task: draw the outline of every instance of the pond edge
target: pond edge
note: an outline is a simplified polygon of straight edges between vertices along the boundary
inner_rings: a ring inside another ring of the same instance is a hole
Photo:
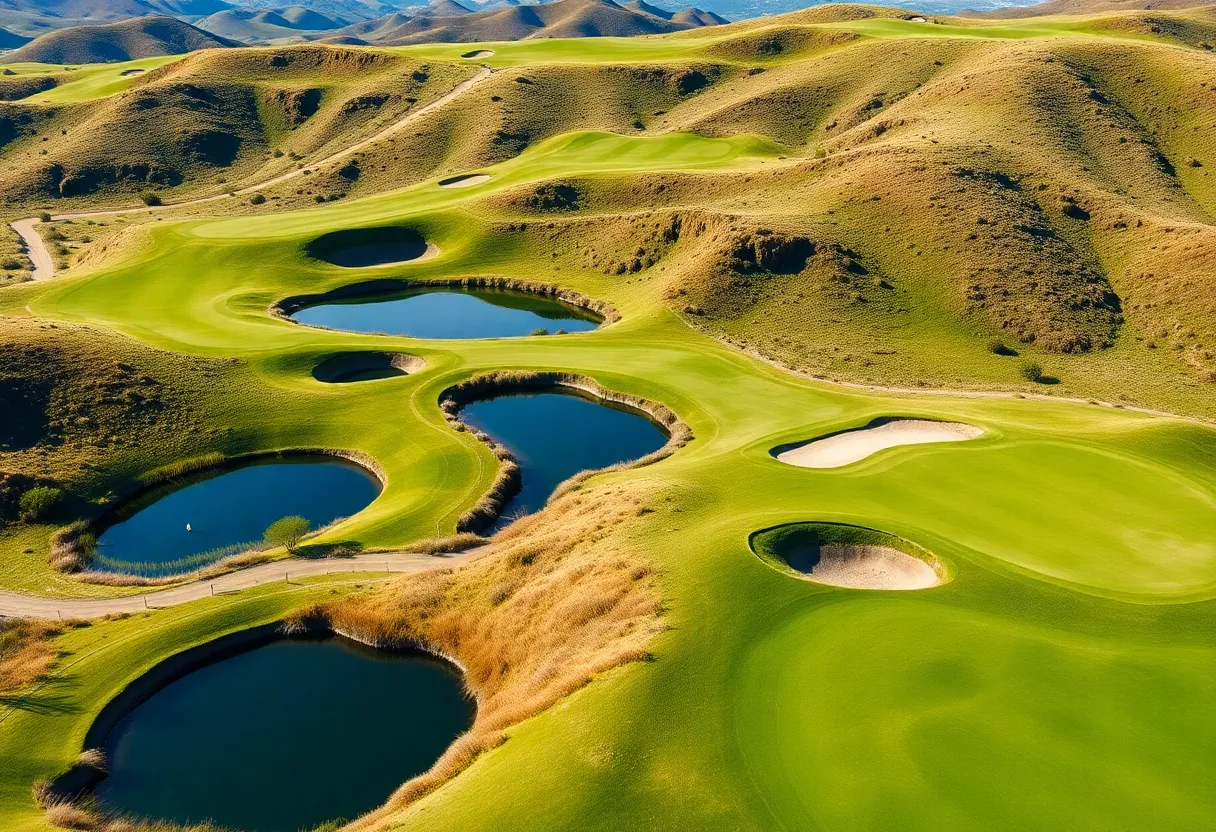
[[[384,278],[345,284],[323,292],[289,296],[273,303],[267,309],[271,316],[299,326],[309,326],[315,329],[332,329],[328,327],[300,323],[291,316],[305,308],[329,302],[418,289],[487,289],[523,293],[556,300],[599,317],[602,326],[621,320],[620,312],[612,305],[579,292],[552,284],[505,277],[463,277],[440,280],[419,280],[396,278]]]
[[[667,406],[641,397],[612,390],[583,375],[558,371],[499,371],[472,376],[440,392],[439,406],[450,425],[457,431],[467,432],[489,447],[501,464],[498,472],[489,489],[477,503],[457,519],[457,532],[483,532],[496,521],[507,504],[522,488],[519,466],[510,451],[487,434],[463,421],[459,412],[468,404],[515,393],[565,390],[588,397],[601,404],[613,405],[645,417],[663,431],[669,439],[664,446],[646,456],[602,468],[580,471],[559,484],[547,500],[546,504],[578,488],[588,478],[607,471],[631,469],[651,464],[669,456],[694,438],[691,428]]]
[[[123,506],[201,473],[234,470],[260,460],[291,457],[330,457],[344,459],[364,469],[378,481],[382,492],[387,485],[387,475],[380,463],[368,454],[356,450],[321,448],[292,448],[229,456],[210,454],[159,468],[141,475],[133,488],[104,501],[95,516],[81,518],[51,534],[49,559],[51,566],[58,571],[74,575],[84,583],[114,583],[125,586],[144,586],[176,583],[191,577],[198,569],[159,578],[105,573],[104,580],[86,569],[93,557],[86,545],[87,538],[97,536],[112,524],[115,516]],[[252,564],[242,560],[248,554],[238,554],[209,565],[215,571],[206,576],[211,577],[229,570],[220,566],[226,563],[233,568]]]

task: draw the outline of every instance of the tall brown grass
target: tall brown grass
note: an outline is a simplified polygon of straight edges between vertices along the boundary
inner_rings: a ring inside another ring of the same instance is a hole
[[[0,619],[0,694],[21,690],[34,682],[49,670],[57,656],[53,644],[54,638],[62,633],[65,623],[31,619]]]
[[[500,533],[488,553],[458,569],[408,576],[375,593],[300,610],[290,623],[300,627],[323,626],[367,644],[385,647],[420,647],[451,659],[464,669],[467,688],[478,704],[474,723],[427,772],[403,784],[383,807],[351,824],[350,830],[383,830],[395,814],[463,770],[483,752],[503,742],[506,728],[542,711],[611,668],[647,657],[647,645],[664,627],[657,575],[644,561],[619,551],[612,538],[615,529],[642,510],[636,499],[616,490],[593,494],[573,493]]]

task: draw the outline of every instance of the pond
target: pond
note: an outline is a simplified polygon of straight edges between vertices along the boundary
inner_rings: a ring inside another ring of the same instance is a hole
[[[445,289],[422,289],[322,303],[300,309],[291,316],[300,323],[352,332],[403,335],[429,339],[468,339],[525,336],[542,329],[548,333],[589,331],[599,326],[600,321],[577,307],[539,296],[523,293],[480,289],[479,290]]]
[[[643,457],[663,447],[668,439],[667,434],[646,416],[635,410],[618,407],[570,392],[546,392],[535,394],[511,394],[468,404],[461,411],[462,420],[488,434],[511,450],[520,466],[522,489],[506,507],[495,528],[500,528],[515,517],[541,509],[558,484],[580,471],[601,468]]]
[[[375,476],[359,465],[336,457],[301,455],[261,458],[240,467],[203,472],[145,495],[118,509],[117,522],[105,529],[99,537],[94,567],[103,570],[153,576],[191,570],[260,541],[267,527],[284,516],[303,515],[315,529],[362,510],[378,496],[382,486]]]
[[[351,819],[382,804],[399,785],[426,770],[473,721],[474,705],[465,695],[456,668],[425,654],[376,651],[338,636],[281,640],[213,660],[162,687],[119,720],[103,743],[109,773],[95,788],[102,804],[123,814],[184,824],[208,820],[227,828],[265,832],[297,832],[336,818]]]

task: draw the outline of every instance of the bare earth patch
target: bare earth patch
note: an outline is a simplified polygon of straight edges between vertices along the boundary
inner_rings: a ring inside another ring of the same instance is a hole
[[[887,546],[827,544],[820,547],[820,561],[806,574],[809,579],[833,586],[874,590],[912,590],[929,588],[941,583],[939,576],[927,562]]]
[[[980,428],[960,423],[907,419],[898,419],[805,442],[775,454],[779,461],[800,467],[824,469],[842,467],[862,460],[883,450],[908,445],[964,441],[976,438],[985,432]]]

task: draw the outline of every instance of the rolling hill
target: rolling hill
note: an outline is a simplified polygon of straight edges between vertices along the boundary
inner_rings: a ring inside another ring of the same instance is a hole
[[[402,45],[431,42],[462,42],[518,40],[527,38],[620,37],[666,33],[719,24],[723,19],[697,9],[690,9],[676,13],[651,13],[649,5],[621,6],[610,0],[560,0],[542,5],[512,6],[490,11],[449,13],[456,4],[450,0],[438,0],[426,14],[411,16],[401,13],[339,30],[336,36],[351,36],[376,45]]]
[[[25,35],[36,36],[49,31],[83,25],[118,21],[134,17],[155,16],[170,16],[189,21],[231,8],[224,0],[0,0],[0,25]]]
[[[289,6],[283,8],[262,10],[230,9],[203,18],[195,22],[196,27],[215,35],[237,41],[248,42],[261,42],[288,39],[339,29],[350,25],[352,21],[342,18],[333,18],[301,6]]]
[[[1011,7],[981,12],[964,10],[960,15],[980,18],[1003,19],[1015,19],[1051,15],[1077,15],[1104,12],[1173,10],[1193,8],[1213,5],[1205,0],[1047,0],[1033,5]]]
[[[166,17],[140,17],[114,23],[94,26],[80,26],[48,33],[5,56],[7,61],[64,64],[96,63],[122,61],[165,55],[181,54],[202,49],[235,46],[235,42],[211,34],[174,18]]]
[[[0,830],[151,828],[209,813],[233,828],[269,828],[244,812],[316,804],[289,828],[463,832],[473,829],[907,830],[1209,829],[1216,825],[1216,540],[1216,9],[1151,10],[990,21],[851,4],[639,37],[545,37],[564,28],[602,33],[635,18],[671,25],[678,12],[572,1],[510,10],[540,21],[518,41],[342,48],[315,44],[223,49],[74,69],[16,66],[8,82],[53,85],[0,107],[0,330],[0,614],[45,618],[0,625]],[[310,468],[358,476],[368,497],[313,533],[284,506],[243,532],[232,522],[256,492],[231,486],[244,469],[276,470],[284,492]],[[355,692],[356,721],[315,682],[287,683],[271,655],[342,647],[329,634],[359,644],[351,659],[448,660],[451,694],[425,699],[399,686],[318,663],[314,677]],[[449,703],[463,715],[408,769],[362,740],[402,714],[429,729]],[[167,770],[165,812],[121,800],[123,772]],[[25,282],[18,238],[55,265]],[[130,549],[111,534],[157,514],[165,513]],[[134,740],[150,710],[167,717],[143,751]],[[337,802],[378,772],[387,777],[354,807]],[[454,37],[478,13],[430,17]],[[239,673],[219,697],[208,660]],[[626,451],[621,423],[646,431],[647,444]],[[271,633],[320,637],[267,645]],[[77,795],[104,774],[113,788]]]

